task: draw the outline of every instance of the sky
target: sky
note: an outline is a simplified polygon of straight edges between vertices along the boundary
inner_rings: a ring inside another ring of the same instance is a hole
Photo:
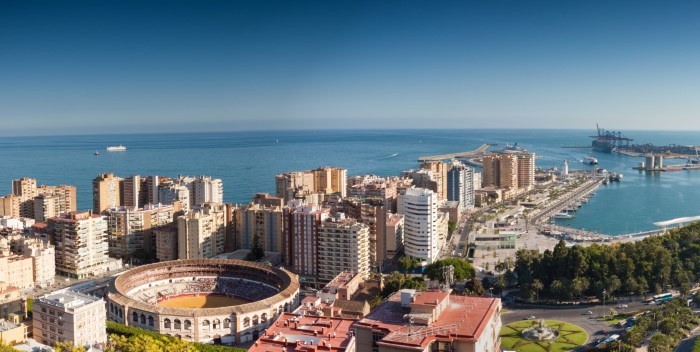
[[[550,1],[500,0],[478,1],[302,1],[164,1],[64,1],[0,0],[0,136],[18,135],[290,129],[506,128],[592,128],[597,122],[609,129],[700,130],[700,2],[563,0]]]

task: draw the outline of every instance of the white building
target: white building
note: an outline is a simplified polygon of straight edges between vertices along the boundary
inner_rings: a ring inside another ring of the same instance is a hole
[[[216,204],[208,203],[204,205],[196,207],[185,215],[177,217],[178,237],[178,259],[196,259],[211,258],[225,252],[226,218],[226,212],[223,204]]]
[[[105,301],[99,298],[76,292],[65,290],[52,293],[35,300],[33,304],[33,338],[39,342],[48,345],[53,345],[58,342],[67,342],[72,341],[75,346],[92,346],[107,343]]]
[[[20,243],[22,255],[33,258],[33,263],[34,285],[41,287],[47,287],[53,284],[56,270],[55,261],[55,248],[47,240],[43,240],[39,238],[28,238],[24,237]]]
[[[440,247],[438,219],[438,205],[439,201],[436,193],[430,190],[419,188],[407,189],[406,193],[400,196],[400,211],[404,216],[404,251],[407,256],[421,260],[430,264],[438,258]]]
[[[324,221],[319,229],[318,260],[318,271],[319,279],[325,281],[330,281],[341,273],[346,272],[357,273],[364,279],[369,278],[370,266],[370,261],[369,226],[352,219]]]
[[[55,239],[56,263],[56,271],[62,274],[73,277],[81,278],[107,271],[111,261],[108,255],[108,237],[107,233],[108,225],[106,218],[87,212],[73,212],[49,219],[48,226]]]

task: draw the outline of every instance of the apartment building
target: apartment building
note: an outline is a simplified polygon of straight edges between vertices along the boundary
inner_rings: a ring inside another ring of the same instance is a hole
[[[71,342],[76,346],[92,346],[107,343],[106,322],[106,305],[104,299],[68,290],[63,290],[40,297],[33,302],[33,338],[39,342],[48,345],[53,345],[59,342]]]
[[[432,171],[436,185],[436,189],[434,191],[438,194],[438,198],[441,200],[447,199],[447,180],[448,176],[449,164],[441,161],[425,161],[420,164],[419,168],[424,170],[428,170]]]
[[[474,207],[474,198],[475,194],[473,178],[474,178],[474,170],[459,162],[454,162],[447,174],[447,200],[459,202],[459,206],[462,211],[470,209]]]
[[[93,212],[96,214],[100,214],[107,209],[119,207],[123,204],[121,199],[122,189],[122,183],[123,179],[118,177],[111,173],[105,173],[103,174],[99,174],[93,181]]]
[[[282,202],[276,201],[271,201],[267,202],[257,203],[252,202],[247,206],[237,208],[234,212],[236,241],[239,249],[251,249],[257,236],[263,248],[267,252],[276,252],[284,254],[283,240],[284,228],[283,219],[284,219],[282,207],[278,206]]]
[[[343,271],[348,272],[357,273],[364,279],[369,278],[370,268],[369,227],[353,219],[330,219],[323,222],[319,228],[318,247],[318,278],[322,281],[330,281]]]
[[[136,208],[124,206],[105,210],[105,215],[108,221],[109,256],[117,258],[131,258],[135,252],[142,251],[152,254],[155,250],[155,245],[154,230],[163,227],[173,224],[175,216],[180,210],[180,202],[176,200],[174,205],[148,204],[143,208]]]
[[[221,204],[207,203],[200,206],[196,206],[189,212],[177,218],[178,238],[178,259],[191,259],[210,258],[225,252],[225,240],[227,219],[225,206]]]
[[[405,194],[399,196],[400,209],[400,213],[404,215],[404,250],[406,255],[412,258],[416,258],[429,264],[438,258],[439,251],[442,246],[440,242],[441,235],[440,233],[438,205],[439,201],[436,193],[430,190],[421,188],[407,189]]]
[[[87,212],[71,212],[48,220],[48,228],[55,243],[56,263],[56,271],[61,274],[73,277],[82,278],[106,271],[110,261],[108,254],[108,222],[103,216]]]
[[[284,242],[285,264],[291,267],[297,274],[315,276],[318,274],[318,245],[319,231],[322,223],[330,217],[330,209],[326,208],[322,208],[315,204],[309,205],[303,203],[291,202],[285,210],[284,215]]]
[[[289,172],[277,175],[275,179],[276,191],[276,196],[282,198],[288,202],[294,199],[299,199],[312,194],[320,194],[327,195],[337,193],[344,197],[347,191],[347,169],[331,167],[324,167],[314,170]]]

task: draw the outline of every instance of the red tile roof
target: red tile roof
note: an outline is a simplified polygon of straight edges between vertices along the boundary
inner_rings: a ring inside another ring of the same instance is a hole
[[[354,346],[354,334],[350,331],[355,320],[351,319],[334,318],[311,316],[305,316],[285,313],[268,329],[265,334],[249,348],[248,352],[280,352],[284,347],[286,352],[336,351],[345,351],[347,347]]]

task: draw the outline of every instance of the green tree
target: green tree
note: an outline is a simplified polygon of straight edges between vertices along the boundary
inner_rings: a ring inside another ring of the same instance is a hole
[[[250,252],[243,258],[247,261],[257,261],[265,257],[265,254],[263,246],[262,241],[259,234],[255,234],[253,240],[253,244]]]
[[[539,293],[544,287],[543,283],[538,279],[534,279],[532,283],[532,290],[535,292],[536,296],[536,301],[539,301]]]
[[[419,263],[417,259],[406,257],[408,256],[403,256],[398,260],[398,264],[400,268],[401,268],[403,272],[405,277],[407,277],[408,271],[412,270],[418,267]]]
[[[455,281],[461,281],[467,279],[475,278],[475,271],[471,264],[460,258],[448,258],[436,261],[426,267],[425,274],[432,280],[444,281],[443,274],[443,267],[450,265],[454,266],[454,277]]]

